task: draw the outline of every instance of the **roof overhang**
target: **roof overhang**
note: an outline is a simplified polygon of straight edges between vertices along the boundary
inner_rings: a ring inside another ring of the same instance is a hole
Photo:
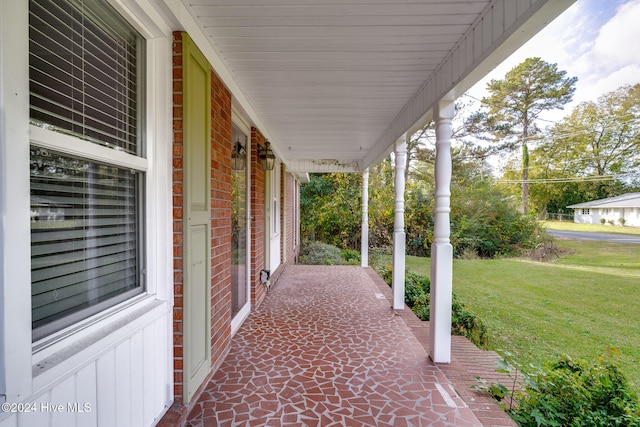
[[[164,0],[164,10],[179,28],[188,32],[233,94],[233,102],[271,142],[275,152],[291,171],[298,173],[315,172],[360,171],[376,164],[392,150],[396,141],[413,133],[427,122],[439,100],[457,98],[572,4],[576,0],[412,0],[347,0],[339,2],[322,2],[314,0]]]

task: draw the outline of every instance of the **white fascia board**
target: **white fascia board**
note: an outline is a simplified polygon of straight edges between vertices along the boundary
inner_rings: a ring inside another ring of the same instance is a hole
[[[361,164],[362,169],[374,165],[393,149],[395,142],[414,130],[422,126],[430,117],[430,113],[439,101],[445,98],[457,98],[476,83],[577,0],[534,0],[514,2],[513,0],[495,0],[487,7],[436,70],[407,103],[389,125],[366,156]]]

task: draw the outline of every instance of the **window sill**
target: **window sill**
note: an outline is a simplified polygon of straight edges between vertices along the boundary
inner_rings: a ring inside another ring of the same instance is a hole
[[[144,295],[135,301],[131,301],[115,313],[111,313],[107,318],[101,318],[67,333],[63,338],[44,340],[34,343],[34,347],[32,371],[34,392],[42,389],[57,381],[66,374],[92,362],[109,348],[126,339],[135,331],[140,329],[161,317],[170,313],[171,307],[168,302],[155,299],[153,296]]]

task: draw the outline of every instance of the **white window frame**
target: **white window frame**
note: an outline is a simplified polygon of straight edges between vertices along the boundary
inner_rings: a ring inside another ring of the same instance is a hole
[[[28,0],[0,2],[0,61],[3,67],[0,76],[0,106],[5,111],[0,136],[0,212],[9,226],[0,228],[0,289],[3,305],[0,309],[0,395],[0,401],[18,402],[50,386],[52,382],[78,368],[79,364],[96,357],[137,328],[160,316],[167,316],[171,309],[170,301],[173,296],[172,279],[172,147],[172,71],[171,64],[172,28],[166,26],[153,11],[129,10],[120,3],[108,0],[120,14],[135,27],[146,40],[145,113],[144,127],[146,158],[142,159],[90,143],[91,158],[97,160],[102,156],[110,163],[146,172],[144,206],[145,265],[147,272],[146,288],[143,293],[34,343],[31,339],[31,300],[30,279],[31,272],[29,211],[30,207],[29,146],[33,144],[69,154],[86,154],[85,141],[74,141],[57,133],[29,125]]]
[[[138,59],[138,71],[140,72],[137,90],[139,95],[136,113],[139,119],[136,130],[138,147],[136,151],[140,154],[130,154],[123,150],[109,148],[91,141],[85,140],[70,134],[64,130],[59,131],[49,130],[47,125],[41,126],[30,125],[30,146],[47,150],[93,162],[130,170],[142,174],[144,183],[148,169],[148,161],[145,154],[147,142],[145,130],[146,117],[142,117],[145,111],[147,101],[144,97],[146,91],[146,64],[148,60],[146,54],[146,38],[140,35],[145,41],[145,47],[138,51],[145,57]],[[48,333],[34,342],[35,348],[39,348],[51,341],[52,336],[57,339],[71,333],[88,319],[93,319],[95,315],[100,318],[122,303],[129,303],[136,300],[140,294],[144,294],[146,289],[146,258],[141,260],[140,273],[136,279],[137,290],[136,295],[131,296],[118,303],[108,302],[100,303],[92,307],[96,311],[94,314],[74,321],[78,314],[71,315],[64,323],[70,324],[52,333]],[[141,237],[136,244],[136,252],[144,256],[145,242],[144,238],[145,232],[144,228],[145,220],[143,216],[146,189],[142,189],[135,196],[137,203],[136,221]],[[45,329],[56,326],[48,324]]]

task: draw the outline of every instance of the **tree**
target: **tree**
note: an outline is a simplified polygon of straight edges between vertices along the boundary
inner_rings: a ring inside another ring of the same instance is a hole
[[[584,102],[578,105],[569,116],[555,126],[544,146],[548,160],[557,169],[569,170],[574,176],[587,177],[598,177],[625,174],[637,171],[640,164],[640,83],[633,86],[625,86],[603,95],[595,102]]]
[[[589,200],[607,198],[637,189],[637,172],[640,165],[640,83],[633,86],[624,86],[614,91],[604,94],[595,101],[584,102],[578,105],[571,114],[561,121],[550,130],[549,134],[535,151],[535,163],[532,167],[534,178],[546,180],[539,184],[533,184],[536,188],[535,201],[540,209],[545,209],[549,212],[557,212],[569,205]]]
[[[575,89],[576,77],[565,77],[567,72],[558,70],[557,64],[550,64],[537,57],[529,58],[509,71],[503,80],[490,80],[487,86],[490,95],[482,100],[488,107],[488,125],[496,139],[503,142],[502,147],[512,151],[520,146],[522,155],[521,166],[522,198],[522,211],[525,215],[528,211],[529,199],[529,139],[539,132],[536,122],[542,112],[554,109],[562,109],[564,105],[571,101]]]
[[[343,249],[359,249],[360,238],[361,208],[361,187],[362,179],[361,174],[335,173],[328,174],[313,174],[308,184],[302,187],[300,196],[301,222],[301,235],[306,239],[319,241],[337,246]]]
[[[481,179],[490,172],[491,168],[487,160],[491,155],[495,154],[495,148],[490,146],[481,146],[478,142],[490,140],[486,134],[486,129],[481,125],[486,116],[476,112],[469,114],[468,110],[473,106],[471,102],[455,101],[455,115],[452,125],[452,153],[453,179],[466,179],[473,175],[473,179]],[[436,142],[435,127],[435,122],[432,120],[412,135],[407,145],[407,171],[412,173],[407,175],[407,182],[412,174],[414,178],[422,180],[426,179],[433,181],[433,174],[424,168],[425,163],[432,170],[435,163],[435,146]]]

